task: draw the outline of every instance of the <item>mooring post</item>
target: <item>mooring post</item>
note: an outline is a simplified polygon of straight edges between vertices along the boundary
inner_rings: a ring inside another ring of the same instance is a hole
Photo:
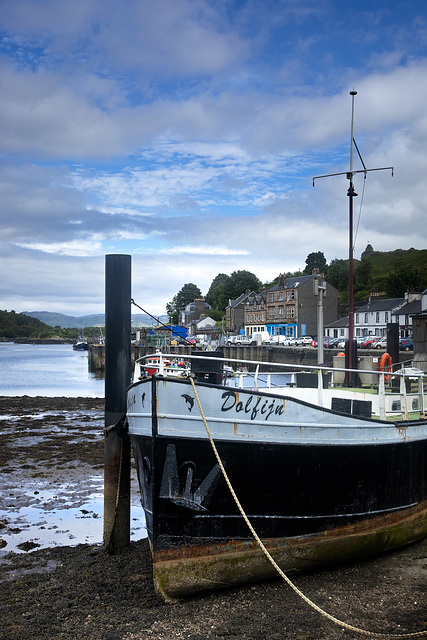
[[[131,255],[106,255],[105,270],[105,450],[104,475],[104,549],[111,553],[121,550],[130,544],[130,443],[123,429],[123,419],[126,413],[126,390],[130,382],[131,316]]]

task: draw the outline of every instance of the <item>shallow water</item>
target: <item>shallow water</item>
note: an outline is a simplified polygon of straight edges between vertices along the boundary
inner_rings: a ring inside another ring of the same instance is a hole
[[[7,448],[6,461],[0,469],[1,486],[0,499],[0,544],[4,545],[0,550],[0,558],[11,551],[21,553],[37,549],[61,545],[76,545],[81,543],[102,544],[103,536],[103,488],[104,478],[101,442],[103,437],[104,416],[102,411],[92,409],[88,411],[68,411],[62,410],[13,413],[2,412],[0,416],[0,431]],[[131,540],[135,541],[147,536],[144,515],[140,500],[136,472],[132,468],[131,477]],[[84,443],[98,453],[95,460],[83,461],[79,454]]]
[[[15,344],[11,342],[0,342],[0,396],[15,396],[80,397],[104,397],[104,380],[88,371],[88,352],[73,351],[72,345],[49,345]]]

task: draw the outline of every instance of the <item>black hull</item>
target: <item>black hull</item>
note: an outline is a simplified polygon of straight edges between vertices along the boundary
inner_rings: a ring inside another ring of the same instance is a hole
[[[384,515],[415,507],[424,501],[426,491],[425,476],[426,443],[414,442],[388,445],[348,446],[246,445],[231,443],[217,443],[217,447],[236,494],[260,537],[269,538],[285,538],[310,535],[331,529],[379,518]],[[159,437],[155,439],[133,436],[132,443],[144,492],[147,527],[153,550],[167,549],[178,544],[206,540],[218,543],[231,539],[251,539],[252,535],[243,519],[223,478],[219,476],[206,512],[195,511],[191,504],[179,503],[173,496],[160,498],[162,483],[168,475],[165,465],[168,447],[175,449],[177,465],[180,470],[180,493],[183,493],[189,462],[194,470],[192,482],[193,493],[217,463],[209,442]],[[144,473],[148,458],[150,467],[163,472],[154,474],[153,481],[147,484]]]

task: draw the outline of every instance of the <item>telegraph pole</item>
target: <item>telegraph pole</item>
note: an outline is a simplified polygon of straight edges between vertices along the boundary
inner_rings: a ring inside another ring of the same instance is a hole
[[[349,293],[349,325],[348,348],[348,361],[345,368],[349,369],[353,368],[354,313],[353,276],[353,256],[354,252],[353,231],[353,198],[358,196],[354,189],[353,178],[355,174],[362,173],[366,176],[367,172],[387,170],[391,170],[393,177],[394,167],[387,167],[367,169],[364,163],[354,138],[354,99],[358,92],[353,89],[350,93],[352,97],[351,118],[350,162],[350,167],[349,171],[318,176],[313,177],[313,187],[315,184],[315,180],[317,179],[341,175],[345,175],[349,181],[349,187],[347,193],[349,200],[349,285],[348,289]],[[353,150],[355,147],[364,169],[355,171],[353,168]],[[349,372],[347,379],[348,381],[348,386],[352,386],[352,372]]]

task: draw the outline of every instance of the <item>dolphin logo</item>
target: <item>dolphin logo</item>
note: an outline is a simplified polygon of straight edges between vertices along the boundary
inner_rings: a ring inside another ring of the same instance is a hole
[[[194,405],[194,398],[191,396],[187,394],[182,394],[181,397],[183,397],[188,404],[189,405],[188,410],[191,412]]]

